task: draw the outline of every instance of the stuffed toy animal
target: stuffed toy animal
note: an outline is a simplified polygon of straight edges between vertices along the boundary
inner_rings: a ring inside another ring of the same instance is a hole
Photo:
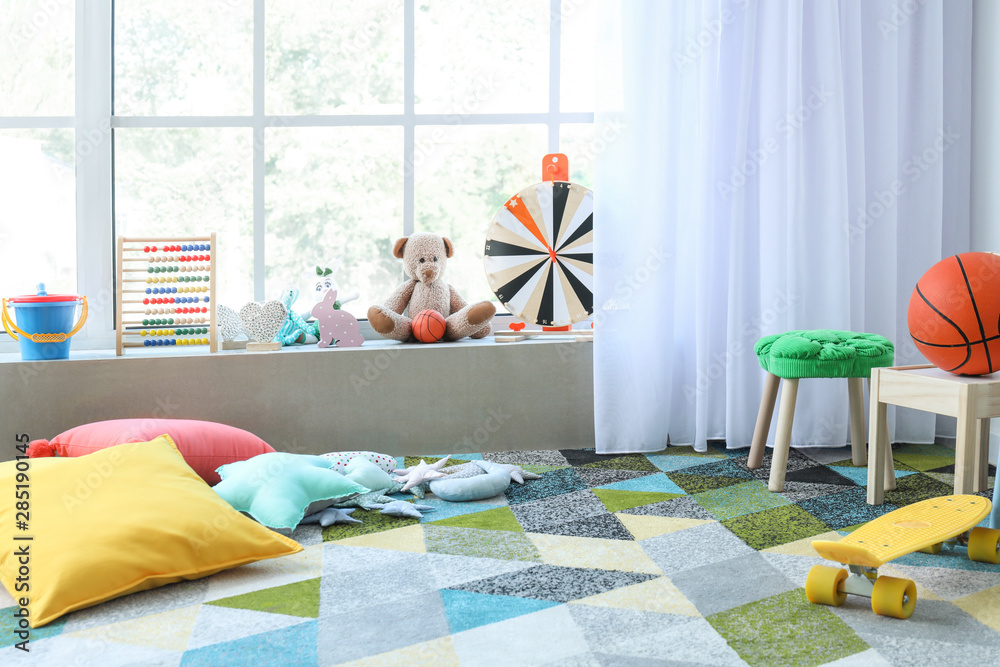
[[[310,326],[303,317],[293,311],[292,307],[299,296],[299,290],[291,286],[283,291],[280,299],[286,308],[287,313],[285,321],[278,334],[278,340],[285,346],[308,342],[307,335],[314,334],[318,339],[318,328],[315,335]]]
[[[339,297],[335,304],[335,309],[341,309],[343,305],[357,299],[359,295],[357,290],[347,292],[342,290],[333,276],[340,264],[339,258],[333,258],[324,266],[316,266],[314,275],[310,272],[311,289],[313,296],[313,305],[322,301],[327,290],[333,289],[338,291]],[[307,313],[304,317],[308,317]]]
[[[311,314],[316,318],[319,330],[318,347],[323,348],[335,344],[339,347],[357,347],[363,344],[364,338],[360,331],[359,323],[353,315],[336,307],[337,289],[330,289],[325,291],[323,299],[312,308]]]
[[[369,322],[375,331],[384,337],[404,342],[413,339],[411,317],[428,308],[437,311],[445,317],[446,327],[444,340],[457,340],[467,336],[478,339],[487,336],[491,331],[490,321],[496,311],[494,305],[487,300],[468,305],[455,288],[442,279],[448,259],[453,255],[453,246],[450,240],[434,233],[417,233],[396,241],[393,252],[394,256],[402,259],[408,280],[401,284],[383,304],[370,307],[368,311]]]

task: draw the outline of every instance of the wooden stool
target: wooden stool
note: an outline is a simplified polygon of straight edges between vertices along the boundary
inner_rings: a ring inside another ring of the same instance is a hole
[[[872,459],[869,463],[867,500],[870,505],[883,504],[884,490],[894,488],[882,482],[895,477],[888,439],[887,406],[894,405],[916,409],[957,418],[954,494],[967,494],[985,490],[988,484],[989,418],[1000,417],[1000,379],[993,376],[959,376],[929,365],[874,369],[871,380],[870,435],[873,451]],[[1000,527],[1000,514],[994,506],[991,522],[994,527]],[[881,450],[889,452],[889,456],[879,457]],[[995,488],[994,503],[1000,500]]]
[[[783,491],[799,378],[846,378],[848,382],[852,449],[852,460],[855,466],[865,465],[866,458],[864,429],[863,378],[869,378],[873,368],[891,366],[895,349],[889,340],[879,335],[835,330],[796,331],[764,337],[756,343],[755,350],[760,364],[767,374],[747,465],[753,470],[761,467],[772,416],[780,382],[782,393],[768,488],[773,492]]]

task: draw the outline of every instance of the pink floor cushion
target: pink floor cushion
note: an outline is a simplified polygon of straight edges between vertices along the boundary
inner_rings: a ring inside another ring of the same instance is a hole
[[[79,426],[47,440],[37,440],[30,443],[28,454],[33,458],[56,456],[65,457],[78,457],[119,444],[150,441],[160,435],[167,434],[172,438],[187,464],[211,486],[222,481],[216,470],[220,466],[249,459],[260,454],[274,452],[273,448],[257,436],[244,430],[223,424],[198,420],[138,418],[103,421]]]

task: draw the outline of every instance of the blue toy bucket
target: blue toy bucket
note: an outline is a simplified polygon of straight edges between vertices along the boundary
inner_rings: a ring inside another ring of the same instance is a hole
[[[43,284],[38,284],[38,294],[20,296],[2,300],[2,318],[4,327],[8,334],[19,342],[22,359],[26,361],[64,359],[69,358],[70,338],[80,330],[86,321],[88,310],[86,297],[74,295],[48,295]],[[79,321],[73,325],[76,308],[82,301],[82,309]],[[15,309],[16,325],[8,313],[8,302]]]

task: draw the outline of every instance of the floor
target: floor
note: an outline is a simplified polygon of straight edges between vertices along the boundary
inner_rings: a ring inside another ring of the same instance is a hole
[[[746,450],[725,450],[715,444],[705,455],[677,446],[653,455],[601,456],[586,450],[510,452],[454,457],[454,465],[476,457],[517,465],[540,476],[483,502],[447,503],[429,495],[416,502],[434,507],[418,521],[356,510],[363,523],[300,527],[293,536],[307,548],[303,552],[108,602],[70,615],[33,633],[30,657],[13,649],[11,615],[0,608],[0,662],[5,665],[242,665],[255,660],[268,665],[375,665],[404,663],[435,665],[835,665],[977,664],[1000,652],[1000,566],[969,562],[961,548],[936,555],[912,554],[884,566],[881,572],[917,581],[918,603],[913,617],[905,621],[873,615],[867,599],[852,597],[840,608],[811,605],[802,590],[809,567],[823,562],[810,547],[811,539],[836,537],[900,505],[950,493],[953,454],[940,444],[895,446],[898,485],[881,508],[865,504],[866,470],[851,466],[849,449],[792,450],[783,494],[766,490],[769,456],[759,471],[745,468]]]

